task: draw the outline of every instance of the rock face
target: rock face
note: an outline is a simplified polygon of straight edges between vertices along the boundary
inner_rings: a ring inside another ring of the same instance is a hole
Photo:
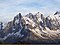
[[[0,22],[0,30],[3,30],[3,24],[4,23]]]
[[[3,43],[59,43],[59,39],[57,38],[60,38],[59,34],[60,32],[60,13],[57,12],[53,15],[49,15],[51,16],[44,17],[44,15],[38,12],[38,14],[37,12],[34,16],[32,13],[27,14],[26,16],[22,16],[21,13],[20,13],[14,17],[13,21],[8,22],[8,23],[2,32],[1,30],[0,33],[1,31],[0,37],[0,41]],[[57,31],[54,31],[55,30]],[[49,41],[48,42],[48,40],[49,40]]]
[[[58,12],[57,12],[53,15],[49,15],[51,16],[46,17],[46,23],[47,27],[49,27],[52,31],[52,29],[55,30],[60,29],[60,13]]]

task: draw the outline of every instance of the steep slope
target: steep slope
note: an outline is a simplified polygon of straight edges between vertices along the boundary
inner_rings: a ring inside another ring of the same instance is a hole
[[[46,17],[46,23],[47,27],[49,27],[52,31],[52,29],[55,30],[60,29],[60,16],[59,11],[57,14],[57,12],[53,15],[49,15],[51,16]]]

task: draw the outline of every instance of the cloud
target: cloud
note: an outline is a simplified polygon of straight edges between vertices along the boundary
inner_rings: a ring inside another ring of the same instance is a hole
[[[55,11],[60,10],[60,0],[0,0],[0,21],[4,21],[2,22],[6,21],[3,19],[6,19],[8,21],[12,20],[14,16],[20,12],[23,14],[21,15],[26,15],[27,13],[32,12],[33,14],[39,11],[40,12],[44,14],[46,15],[44,16],[54,14],[54,12],[57,12]],[[2,17],[3,17],[3,18],[2,19]]]

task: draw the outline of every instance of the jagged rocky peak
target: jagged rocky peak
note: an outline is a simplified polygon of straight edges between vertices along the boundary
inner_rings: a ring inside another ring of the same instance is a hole
[[[14,17],[13,24],[16,22],[16,23],[20,23],[18,22],[20,21],[22,17],[21,13],[20,13]]]
[[[27,17],[31,19],[35,18],[33,17],[35,16],[31,13],[28,14],[24,17]]]
[[[38,18],[42,18],[43,16],[43,14],[39,12],[38,11],[35,15],[31,13],[28,14],[24,17],[27,17],[31,19],[37,17]]]
[[[20,12],[19,15],[20,19],[22,16]]]
[[[22,18],[22,16],[20,12],[19,14],[14,17],[14,18],[19,19],[17,18]]]
[[[34,14],[30,13],[25,16],[29,16],[28,15],[30,16]]]
[[[50,15],[46,17],[46,26],[50,28],[51,30],[55,30],[60,29],[60,11],[57,11],[54,15]]]
[[[42,17],[44,15],[39,12],[35,14],[38,18]]]
[[[29,13],[29,15],[34,15],[31,13]]]
[[[43,22],[45,19],[44,15],[41,13],[39,12],[35,14],[36,19],[40,22],[41,20]]]
[[[60,14],[60,11],[57,11],[54,15]]]
[[[3,30],[3,22],[0,22],[0,30]]]

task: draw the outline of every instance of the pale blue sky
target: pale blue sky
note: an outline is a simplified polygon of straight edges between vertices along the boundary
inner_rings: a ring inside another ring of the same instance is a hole
[[[38,11],[46,15],[48,15],[55,14],[53,13],[60,10],[60,0],[0,0],[0,21],[6,21],[4,22],[12,20],[14,16],[20,12],[23,14],[21,15],[26,15],[27,13],[32,12],[33,14],[38,12]]]

